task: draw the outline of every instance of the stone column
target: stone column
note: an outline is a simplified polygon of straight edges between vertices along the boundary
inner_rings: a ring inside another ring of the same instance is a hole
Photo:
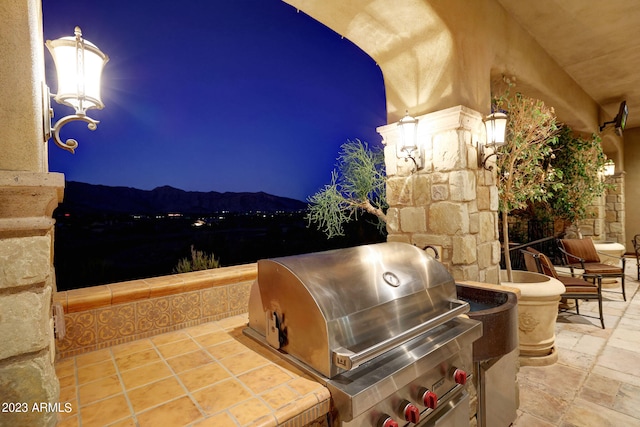
[[[607,177],[606,182],[614,186],[606,192],[605,213],[605,220],[606,240],[616,242],[625,245],[626,241],[625,224],[625,185],[624,172]]]
[[[595,241],[609,241],[618,243],[625,245],[626,241],[625,224],[625,186],[624,171],[611,176],[605,177],[606,183],[612,186],[606,190],[604,195],[595,199],[591,206],[588,209],[588,218],[577,222],[581,235],[590,237]]]
[[[377,128],[385,145],[385,161],[388,179],[387,184],[387,199],[389,203],[387,228],[389,241],[402,241],[421,247],[432,245],[438,249],[442,261],[456,280],[475,280],[498,284],[500,249],[498,238],[498,195],[495,170],[490,171],[478,166],[477,149],[478,140],[484,142],[486,137],[481,114],[463,106],[457,106],[418,117],[418,139],[422,147],[424,168],[416,171],[413,162],[396,158],[396,145],[400,139],[396,123]]]
[[[44,51],[40,0],[2,0],[0,7],[0,107],[1,126],[0,131],[0,343],[0,402],[21,405],[6,408],[9,412],[0,412],[0,426],[52,426],[56,424],[59,387],[53,364],[53,337],[51,309],[52,294],[55,288],[53,270],[53,225],[52,212],[62,197],[64,178],[61,174],[48,173],[47,148],[43,135],[43,111]]]
[[[0,347],[0,402],[18,402],[26,404],[26,412],[0,412],[0,425],[23,425],[27,426],[56,425],[56,409],[47,406],[45,410],[34,410],[34,405],[58,404],[59,386],[53,365],[55,349],[51,308],[52,294],[55,290],[53,267],[53,225],[52,212],[61,198],[64,181],[63,174],[0,171],[0,339],[3,343]]]

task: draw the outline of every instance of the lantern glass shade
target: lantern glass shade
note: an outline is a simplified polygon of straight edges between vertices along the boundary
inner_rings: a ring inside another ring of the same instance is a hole
[[[401,139],[398,152],[399,157],[406,157],[418,149],[417,142],[417,128],[418,120],[406,114],[400,121],[398,125],[400,129]]]
[[[48,40],[46,44],[53,58],[56,67],[58,84],[57,93],[53,98],[59,103],[73,107],[77,114],[85,115],[86,110],[94,108],[101,109],[105,106],[101,100],[100,85],[102,71],[109,58],[89,41],[82,39],[80,29],[76,26],[76,37],[65,37],[52,41]]]
[[[615,164],[613,160],[609,159],[604,164],[604,175],[607,176],[611,176],[615,174]]]
[[[500,112],[496,112],[498,113],[493,113],[486,117],[485,122],[487,137],[487,145],[494,146],[500,146],[506,144],[506,136],[507,114]]]

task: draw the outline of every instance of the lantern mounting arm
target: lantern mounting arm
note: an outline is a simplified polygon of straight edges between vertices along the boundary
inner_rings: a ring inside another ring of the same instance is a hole
[[[478,167],[481,167],[488,171],[494,170],[494,165],[487,165],[487,163],[491,157],[497,157],[502,154],[502,153],[496,149],[503,144],[491,144],[485,145],[479,142],[477,144],[478,155],[477,156],[477,161]],[[486,153],[488,148],[493,148],[493,152],[488,154]]]
[[[411,159],[413,162],[415,167],[416,168],[412,170],[412,173],[421,169],[414,155],[413,154],[414,150],[403,148],[400,150],[408,154],[404,158],[405,162],[408,162],[408,159]]]
[[[70,138],[63,142],[60,137],[60,132],[63,126],[70,122],[79,120],[82,121],[87,122],[88,129],[93,131],[97,129],[97,124],[100,122],[85,115],[75,114],[73,115],[69,115],[62,118],[56,122],[53,128],[53,140],[57,146],[74,154],[75,150],[78,146],[77,140]]]
[[[51,107],[50,98],[56,96],[50,93],[48,86],[43,81],[43,113],[44,135],[45,142],[52,138],[57,146],[74,154],[75,150],[78,146],[78,141],[72,138],[70,138],[63,142],[60,136],[60,132],[63,126],[73,121],[85,121],[89,130],[93,131],[97,129],[98,121],[87,116],[80,108],[76,108],[76,114],[67,115],[58,120],[52,127],[51,120],[53,117],[53,110]]]
[[[484,154],[484,150],[481,149],[481,153],[480,158],[483,158],[480,165],[481,166],[486,170],[491,171],[494,169],[494,166],[492,165],[487,166],[487,162],[491,157],[496,156],[496,159],[499,153],[496,151],[490,154],[485,157]]]

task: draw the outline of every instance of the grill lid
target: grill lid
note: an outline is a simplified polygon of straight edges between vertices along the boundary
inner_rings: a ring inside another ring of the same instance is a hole
[[[468,310],[468,304],[457,300],[455,282],[444,266],[425,252],[412,245],[396,242],[378,244],[258,261],[258,277],[251,294],[249,308],[249,326],[264,336],[271,345],[288,353],[324,376],[329,378],[355,367],[391,349]]]

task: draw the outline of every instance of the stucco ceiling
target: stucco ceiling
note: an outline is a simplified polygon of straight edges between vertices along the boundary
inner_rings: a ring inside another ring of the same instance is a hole
[[[615,117],[621,100],[626,100],[629,110],[627,128],[640,127],[640,5],[638,0],[537,0],[533,1],[511,0],[498,0],[505,10],[520,23],[571,77],[599,104],[605,113],[599,124]]]

